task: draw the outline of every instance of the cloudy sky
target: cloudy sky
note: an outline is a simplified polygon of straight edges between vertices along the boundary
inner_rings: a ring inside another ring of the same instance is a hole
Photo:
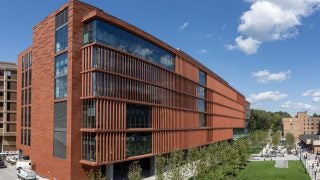
[[[217,73],[247,97],[253,107],[273,111],[287,111],[293,114],[297,111],[309,110],[310,114],[316,112],[320,113],[320,0],[203,0],[198,2],[190,0],[179,0],[173,1],[165,0],[159,1],[141,0],[137,1],[125,0],[86,0],[84,1],[99,7],[105,11],[146,31],[174,47],[179,48],[186,52]],[[9,61],[15,61],[18,53],[31,44],[32,27],[50,13],[67,1],[65,0],[57,0],[51,1],[35,0],[29,1],[21,0],[1,1],[0,16],[9,18],[1,18],[2,25],[0,29],[0,60]]]

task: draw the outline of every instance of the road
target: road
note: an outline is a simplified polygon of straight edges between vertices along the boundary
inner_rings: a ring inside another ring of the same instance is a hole
[[[0,180],[19,180],[19,178],[17,178],[17,170],[14,168],[15,167],[7,164],[8,167],[6,168],[0,168]]]

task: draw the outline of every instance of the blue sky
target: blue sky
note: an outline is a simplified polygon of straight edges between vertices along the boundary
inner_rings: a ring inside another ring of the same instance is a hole
[[[246,96],[252,103],[252,107],[273,111],[287,111],[293,114],[298,111],[320,112],[320,87],[319,83],[320,51],[320,0],[204,0],[197,2],[189,0],[170,1],[166,0],[159,1],[141,0],[137,1],[123,0],[112,1],[108,0],[86,0],[84,1],[102,9],[106,12],[142,29],[176,48],[181,49],[195,58],[218,74]],[[52,1],[34,0],[30,1],[20,0],[1,1],[0,12],[2,25],[0,29],[1,38],[0,47],[0,60],[15,62],[18,53],[31,44],[32,40],[32,27],[60,6],[67,0],[56,0]]]

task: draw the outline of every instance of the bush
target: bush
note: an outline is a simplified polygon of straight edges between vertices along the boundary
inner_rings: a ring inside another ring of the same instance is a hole
[[[128,178],[130,180],[140,180],[142,179],[141,176],[142,169],[139,164],[138,161],[134,161],[129,167]]]

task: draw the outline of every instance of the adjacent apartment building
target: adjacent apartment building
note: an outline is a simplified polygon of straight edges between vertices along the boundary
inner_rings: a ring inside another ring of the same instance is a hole
[[[16,150],[16,99],[17,93],[16,91],[17,87],[17,68],[15,63],[5,62],[0,62],[0,148],[0,152],[7,151],[12,151]]]
[[[311,117],[306,113],[308,112],[298,112],[296,117],[292,118],[283,118],[282,121],[284,134],[285,134],[289,132],[291,133],[297,138],[300,136],[298,135],[307,134],[320,134],[320,118],[318,117]]]
[[[151,175],[154,171],[154,156],[158,154],[166,154],[176,150],[184,150],[191,147],[204,146],[214,142],[233,139],[233,128],[245,128],[246,98],[215,73],[182,51],[174,48],[140,29],[106,13],[100,9],[76,0],[71,0],[33,27],[33,44],[18,55],[18,102],[17,147],[25,155],[31,156],[32,167],[39,175],[52,179],[75,180],[86,179],[85,173],[91,169],[99,169],[110,179],[125,176],[128,169],[128,164],[139,159],[145,176]]]

